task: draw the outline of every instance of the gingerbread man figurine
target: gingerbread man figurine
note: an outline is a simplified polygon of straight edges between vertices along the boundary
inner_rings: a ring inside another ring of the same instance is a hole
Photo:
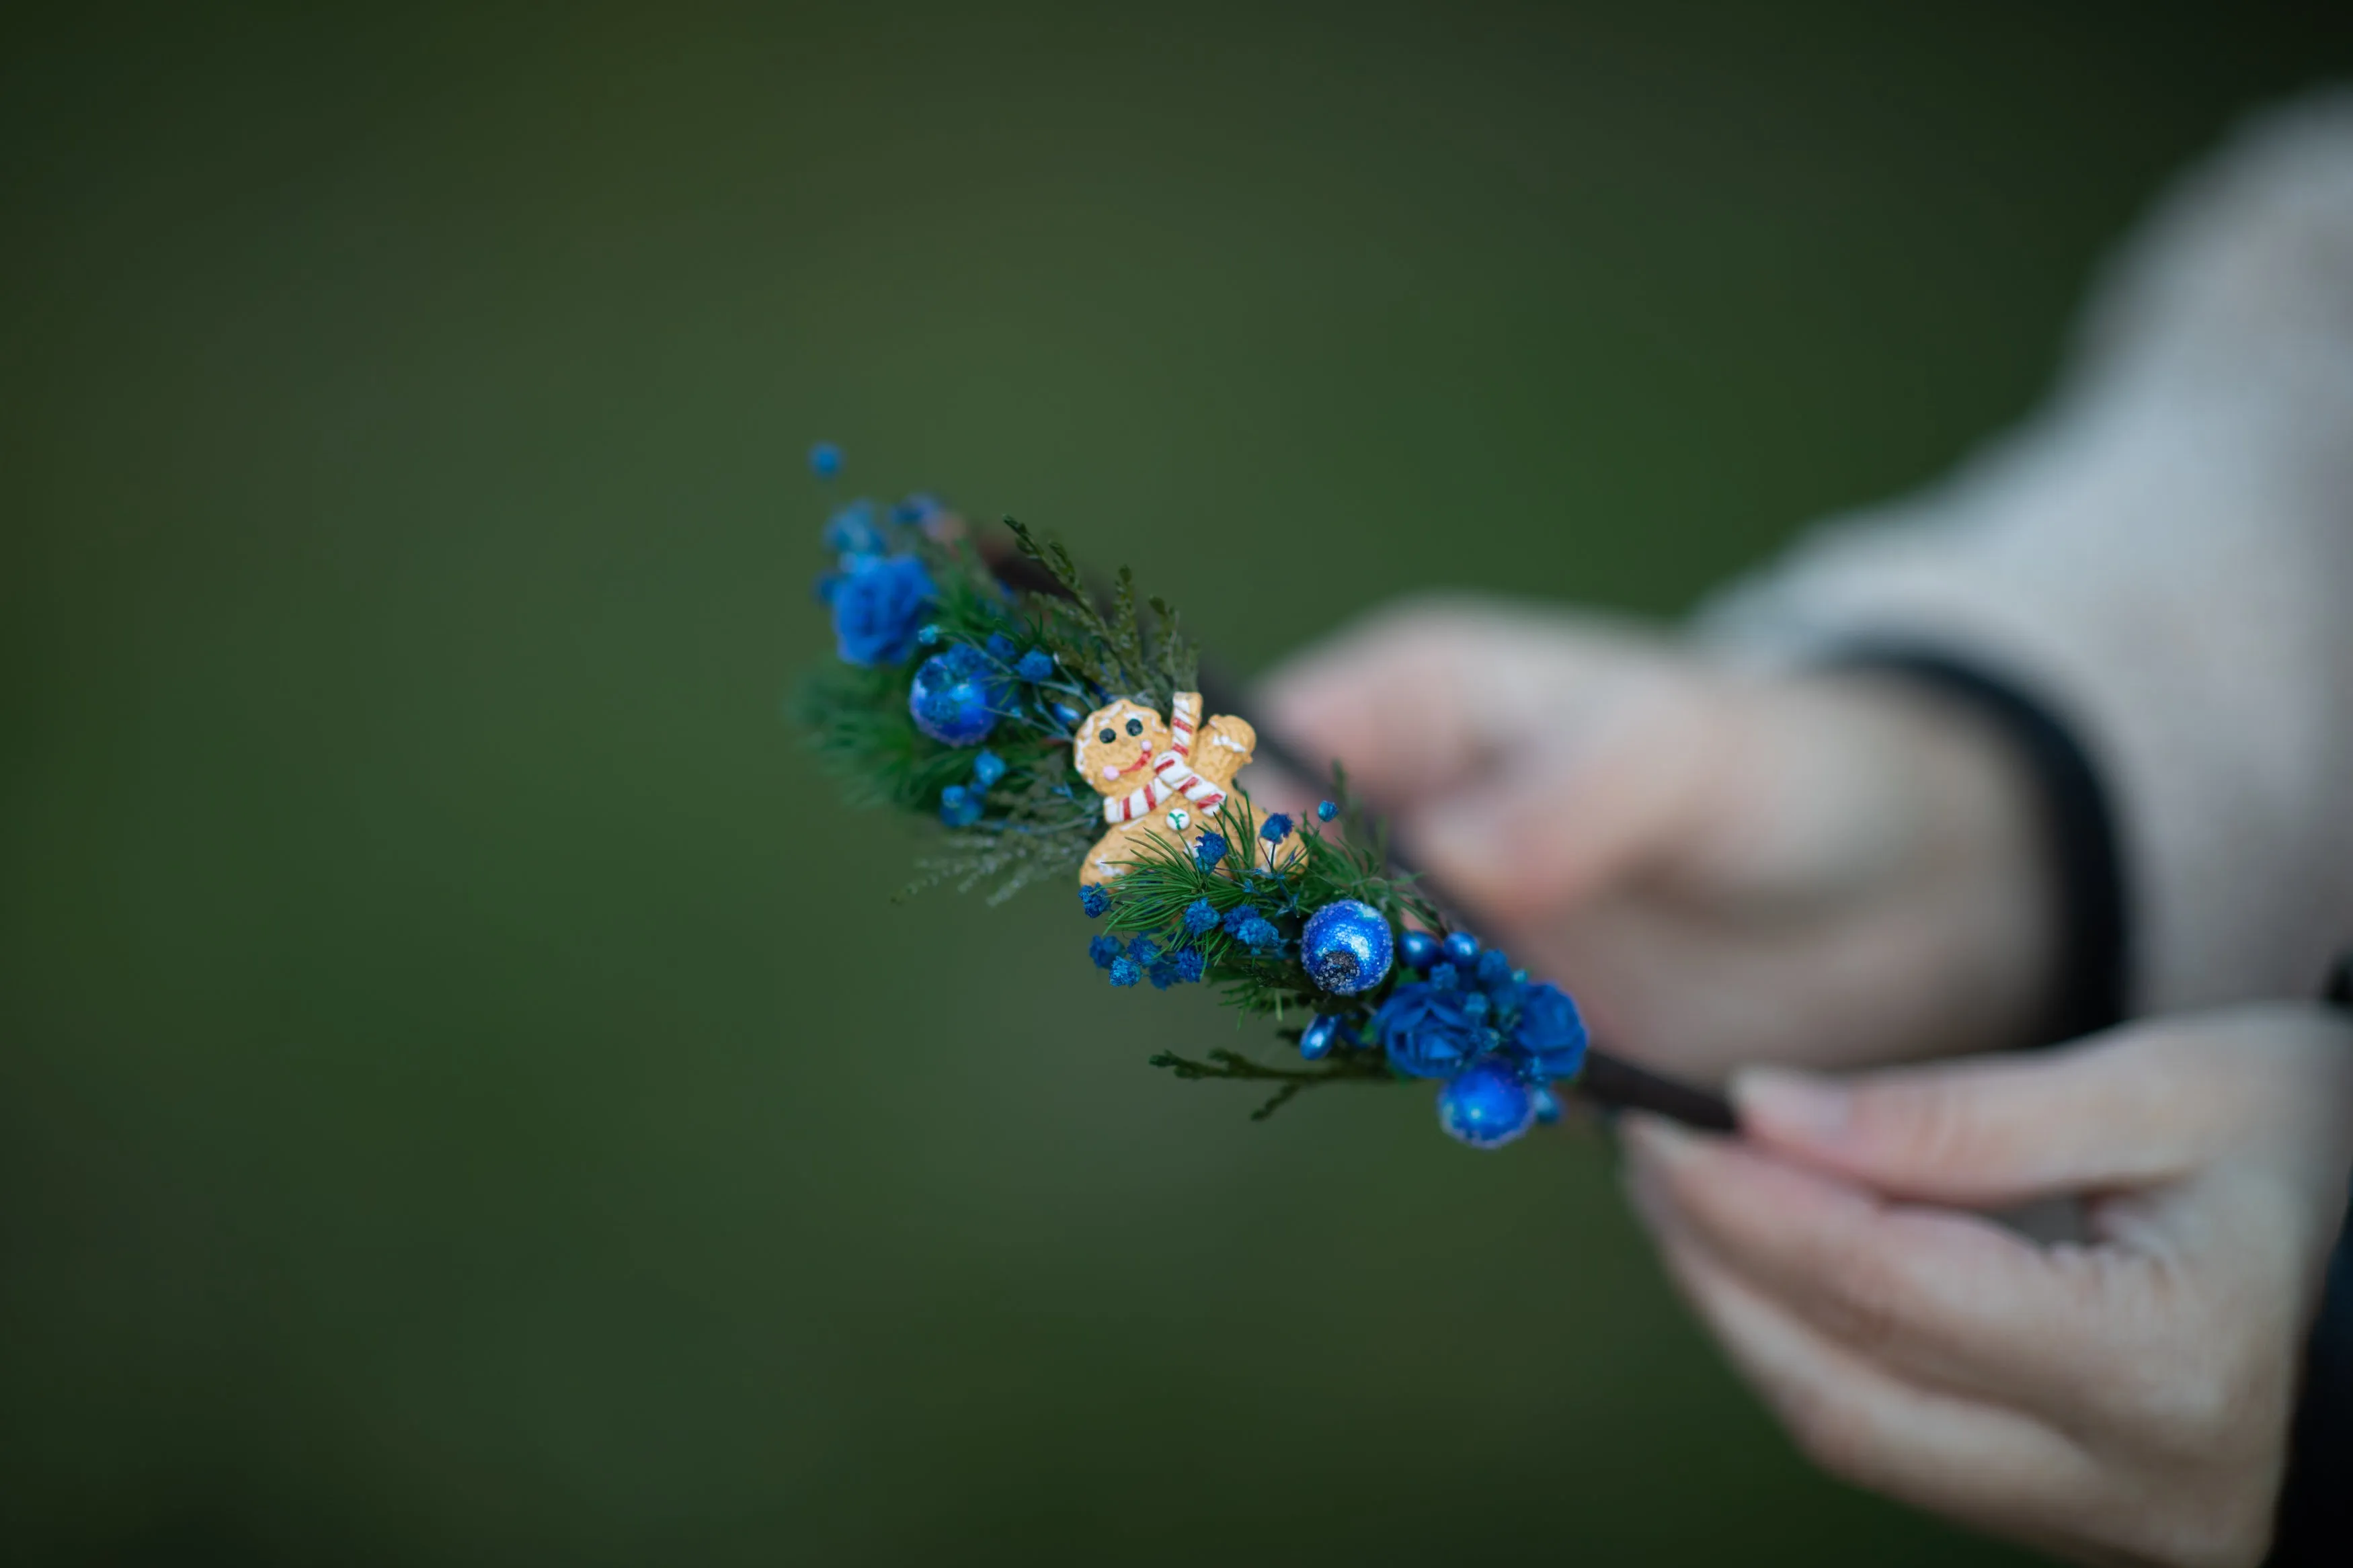
[[[1075,764],[1091,786],[1104,796],[1103,812],[1110,829],[1088,853],[1080,878],[1083,886],[1117,879],[1137,854],[1137,837],[1150,836],[1188,853],[1200,829],[1209,828],[1226,800],[1233,776],[1252,759],[1256,737],[1252,726],[1236,717],[1219,716],[1199,724],[1201,700],[1198,692],[1175,693],[1168,723],[1149,707],[1122,698],[1089,715],[1074,739]],[[1301,852],[1294,839],[1269,852],[1285,861]],[[1251,807],[1253,833],[1268,814]]]

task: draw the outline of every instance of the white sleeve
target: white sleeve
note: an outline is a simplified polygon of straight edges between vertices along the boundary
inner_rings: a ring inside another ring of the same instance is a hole
[[[1703,609],[1701,631],[1721,646],[1761,661],[1799,660],[1862,641],[1933,648],[2015,683],[2071,727],[2101,774],[2118,820],[2131,925],[2132,1003],[2143,1012],[2314,992],[2332,953],[2353,946],[2353,92],[2303,102],[2259,120],[2173,192],[2098,291],[2071,368],[2049,408],[1926,494],[1826,526],[1774,570]]]

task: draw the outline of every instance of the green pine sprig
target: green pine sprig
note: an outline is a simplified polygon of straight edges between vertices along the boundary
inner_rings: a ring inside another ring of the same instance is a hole
[[[897,542],[922,556],[937,590],[920,648],[903,663],[871,668],[831,660],[803,681],[793,708],[850,804],[938,816],[949,788],[978,793],[979,819],[938,829],[901,896],[944,884],[1000,902],[1035,881],[1072,879],[1104,827],[1099,798],[1073,766],[1071,720],[1122,696],[1169,713],[1176,693],[1198,689],[1198,657],[1173,607],[1157,596],[1140,599],[1131,572],[1119,572],[1107,611],[1099,607],[1070,552],[1007,517],[1019,551],[1057,583],[1061,594],[1008,594],[972,548],[905,531]],[[1334,769],[1335,830],[1307,821],[1272,843],[1261,837],[1248,795],[1237,786],[1200,826],[1224,840],[1224,852],[1206,862],[1189,847],[1143,837],[1119,877],[1104,885],[1108,931],[1151,940],[1164,955],[1189,947],[1228,1006],[1277,1022],[1324,1014],[1342,1022],[1341,1047],[1320,1064],[1273,1067],[1222,1048],[1200,1061],[1164,1052],[1151,1060],[1181,1079],[1261,1081],[1277,1086],[1252,1118],[1262,1121],[1303,1091],[1337,1081],[1388,1081],[1395,1076],[1372,1040],[1371,1019],[1398,974],[1360,996],[1339,998],[1318,989],[1298,956],[1302,928],[1314,910],[1339,900],[1362,900],[1398,929],[1409,920],[1434,929],[1443,922],[1409,878],[1388,870],[1382,827],[1351,801],[1345,775]],[[957,643],[983,648],[995,637],[1052,656],[1050,678],[1008,684],[1014,695],[986,742],[1004,773],[985,789],[976,780],[976,748],[946,745],[921,732],[908,710],[913,673],[930,651]],[[1246,910],[1265,923],[1255,944],[1226,928],[1226,917]],[[1205,900],[1220,923],[1200,932],[1187,931],[1185,917]],[[1296,1043],[1301,1027],[1278,1026],[1276,1037]]]
[[[1096,607],[1092,590],[1065,547],[1056,541],[1039,542],[1027,526],[1009,515],[1003,519],[1022,554],[1049,573],[1067,596],[1029,595],[1029,606],[1068,665],[1093,683],[1108,700],[1125,695],[1165,713],[1177,691],[1193,689],[1198,682],[1198,653],[1181,631],[1176,612],[1156,595],[1146,601],[1156,624],[1147,627],[1139,613],[1132,571],[1123,565],[1117,575],[1111,615],[1106,616]]]

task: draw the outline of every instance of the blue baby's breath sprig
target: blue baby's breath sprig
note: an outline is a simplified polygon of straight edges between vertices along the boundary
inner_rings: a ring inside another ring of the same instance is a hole
[[[1098,602],[1066,551],[1012,523],[1015,553],[989,557],[935,497],[915,490],[885,509],[864,498],[829,503],[817,534],[830,562],[817,587],[832,620],[835,656],[809,678],[797,702],[816,745],[856,804],[890,805],[935,823],[917,885],[987,886],[995,900],[1037,879],[1080,876],[1090,960],[1114,989],[1209,984],[1225,1005],[1269,1021],[1297,1056],[1270,1062],[1229,1048],[1151,1058],[1179,1078],[1256,1080],[1272,1089],[1257,1120],[1308,1089],[1337,1082],[1438,1081],[1440,1125],[1462,1142],[1493,1147],[1560,1113],[1555,1086],[1577,1079],[1586,1065],[1586,1030],[1572,1001],[1449,922],[1409,878],[1391,870],[1380,826],[1356,807],[1336,768],[1330,795],[1299,816],[1257,809],[1240,784],[1176,802],[1166,817],[1173,837],[1134,835],[1110,863],[1087,859],[1104,833],[1105,796],[1074,765],[1082,724],[1118,700],[1172,716],[1177,694],[1198,691],[1194,655],[1166,603],[1140,597],[1127,574]],[[812,473],[829,481],[842,471],[839,448],[820,442],[808,455]]]

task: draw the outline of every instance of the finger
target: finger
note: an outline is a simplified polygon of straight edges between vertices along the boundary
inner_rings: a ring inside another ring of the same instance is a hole
[[[1399,837],[1441,884],[1499,922],[1525,922],[1561,912],[1691,841],[1691,826],[1709,786],[1711,745],[1699,703],[1672,700],[1596,713],[1581,730],[1559,730],[1508,757],[1488,775],[1420,803],[1399,816]]]
[[[1596,675],[1628,659],[1635,639],[1625,634],[1578,629],[1560,620],[1466,597],[1417,601],[1391,608],[1292,660],[1263,683],[1262,702],[1271,725],[1289,747],[1305,757],[1340,760],[1366,797],[1394,810],[1462,782],[1535,732],[1542,716],[1569,707]]]
[[[1918,1387],[1845,1351],[1746,1284],[1734,1272],[1671,1229],[1661,1237],[1662,1257],[1678,1288],[1715,1334],[1736,1369],[1764,1399],[1810,1459],[1834,1475],[1917,1506],[1987,1525],[2045,1538],[2094,1491],[2092,1462],[2071,1440],[2043,1424],[2012,1410]]]
[[[2196,1165],[2246,1113],[2249,1087],[2227,1054],[2179,1047],[2196,1045],[2143,1029],[2056,1051],[1899,1068],[1844,1081],[1767,1068],[1737,1074],[1733,1089],[1745,1133],[1769,1150],[1895,1195],[1968,1206],[1998,1206],[2048,1194],[2151,1184],[2179,1176]]]
[[[2110,1274],[2137,1265],[2123,1258],[2071,1249],[2050,1254],[1977,1216],[1887,1205],[1864,1191],[1763,1155],[1729,1140],[1704,1139],[1645,1117],[1626,1127],[1630,1175],[1642,1209],[1703,1247],[1750,1287],[1859,1356],[1953,1391],[2041,1412],[2067,1412],[2097,1401],[2113,1376],[2104,1304],[2113,1298]]]
[[[1234,784],[1256,805],[1303,819],[1312,814],[1318,803],[1331,795],[1330,780],[1304,778],[1298,773],[1269,761],[1255,761],[1237,773]]]

